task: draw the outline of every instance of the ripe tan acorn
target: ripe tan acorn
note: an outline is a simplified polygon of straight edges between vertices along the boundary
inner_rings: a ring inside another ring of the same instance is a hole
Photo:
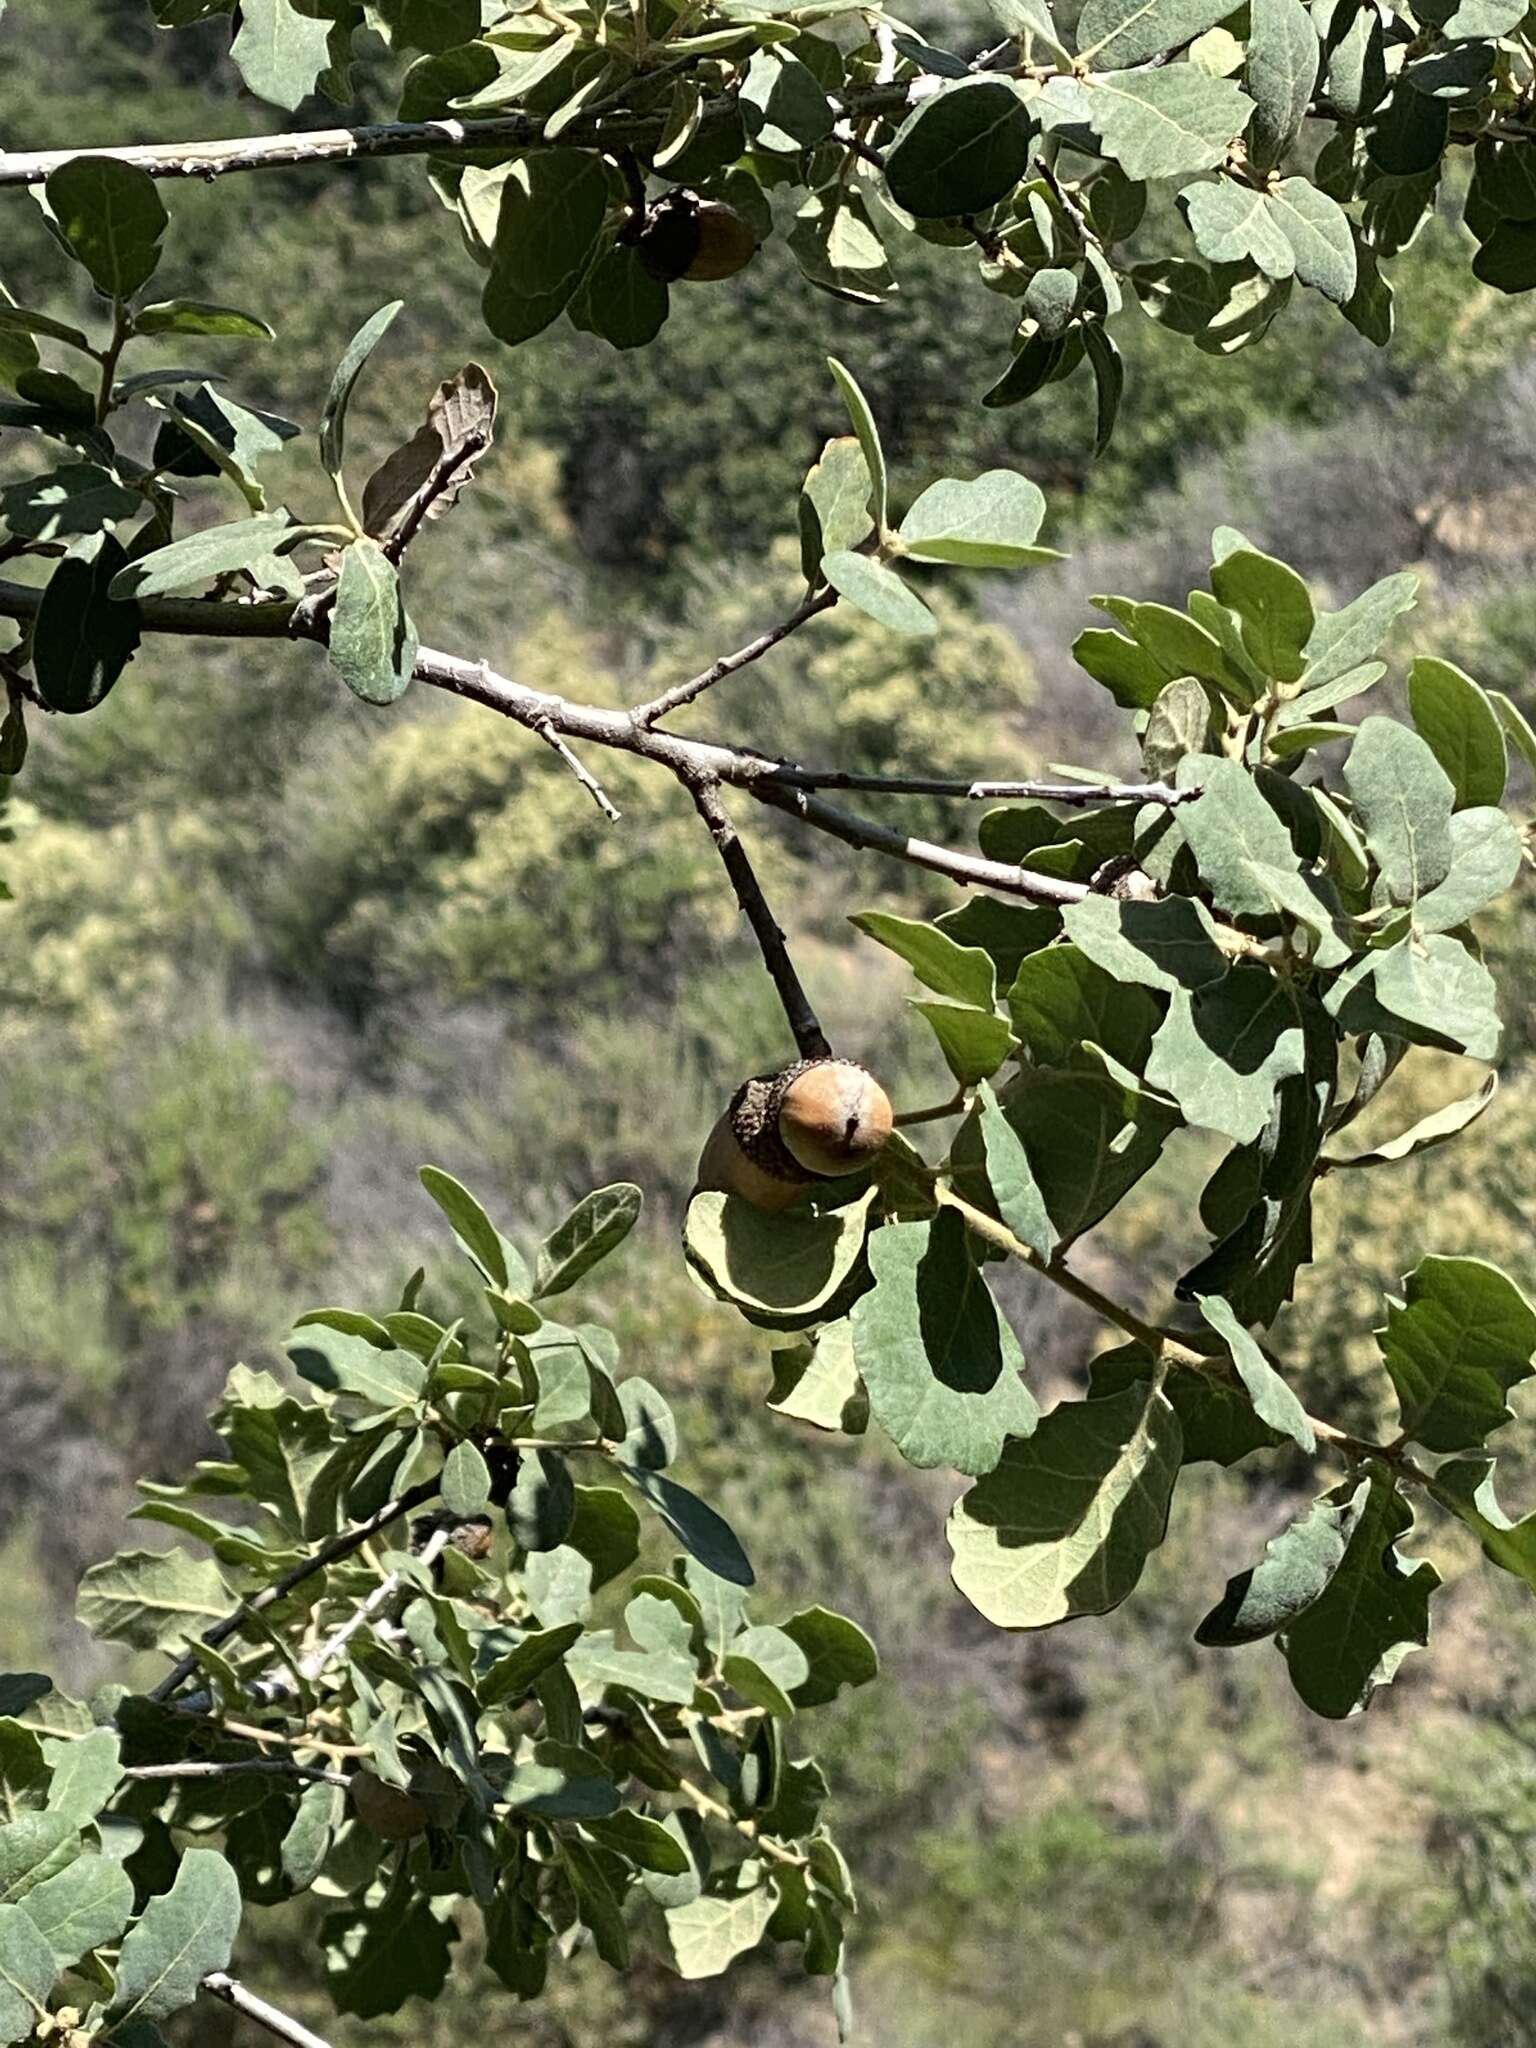
[[[778,1078],[777,1133],[787,1151],[805,1170],[822,1177],[835,1178],[849,1175],[870,1164],[886,1144],[893,1127],[893,1108],[886,1092],[868,1071],[852,1060],[828,1059],[798,1063]]]
[[[700,200],[693,194],[678,189],[650,209],[636,245],[641,265],[650,276],[661,282],[722,280],[741,271],[756,253],[759,239],[745,218],[725,202]]]
[[[744,1083],[710,1133],[698,1163],[697,1187],[735,1194],[767,1211],[790,1208],[815,1181],[845,1177],[868,1165],[884,1146],[893,1126],[892,1106],[883,1088],[856,1062],[829,1058],[800,1061],[776,1073],[756,1076]]]

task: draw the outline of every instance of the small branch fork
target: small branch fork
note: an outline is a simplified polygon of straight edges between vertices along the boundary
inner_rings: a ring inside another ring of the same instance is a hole
[[[632,708],[628,716],[638,728],[648,729],[701,695],[718,682],[760,658],[814,617],[837,603],[837,592],[829,587],[819,593],[809,594],[781,624],[764,632],[736,652],[723,656],[693,677],[677,685],[652,700]]]

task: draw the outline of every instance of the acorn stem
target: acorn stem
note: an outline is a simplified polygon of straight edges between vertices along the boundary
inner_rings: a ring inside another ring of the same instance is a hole
[[[720,799],[718,782],[712,777],[684,773],[683,779],[720,855],[740,905],[752,929],[766,968],[777,992],[801,1059],[814,1060],[831,1058],[831,1048],[788,953],[785,936],[774,917],[742,843]]]

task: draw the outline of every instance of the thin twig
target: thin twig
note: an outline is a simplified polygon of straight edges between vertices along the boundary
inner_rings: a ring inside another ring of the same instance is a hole
[[[443,450],[430,476],[409,501],[395,526],[380,541],[381,551],[397,566],[404,553],[445,492],[454,485],[467,465],[473,465],[491,444],[490,426],[481,425],[474,428],[461,439]]]
[[[628,715],[636,726],[646,730],[702,694],[724,678],[761,658],[813,617],[837,604],[838,593],[829,587],[816,594],[809,594],[781,624],[763,633],[733,653],[721,657],[699,673],[649,701],[632,708]]]
[[[251,1600],[201,1634],[200,1642],[214,1648],[239,1630],[251,1614],[258,1613],[280,1600],[310,1576],[354,1552],[376,1532],[438,1494],[440,1481],[434,1477],[392,1500],[365,1521],[327,1541],[312,1556],[293,1567]],[[167,1701],[198,1668],[195,1650],[183,1655],[147,1696],[158,1702]]]
[[[19,151],[0,154],[0,186],[40,184],[64,164],[82,156],[107,158],[139,168],[156,179],[197,178],[208,180],[237,172],[417,155],[453,158],[482,150],[525,149],[541,140],[545,118],[525,112],[468,120],[448,118],[417,122],[391,122],[266,135],[71,150]],[[561,131],[562,145],[612,149],[649,146],[661,138],[668,116],[589,111]],[[921,81],[916,78],[830,95],[834,108],[845,114],[899,113]],[[740,119],[735,96],[722,94],[705,103],[698,129],[707,133]]]
[[[536,723],[532,728],[555,752],[579,784],[588,791],[599,808],[611,822],[618,823],[622,815],[600,784],[566,742],[556,731],[552,723],[546,719]]]
[[[966,1106],[967,1098],[964,1086],[958,1088],[950,1099],[942,1103],[919,1109],[902,1112],[895,1115],[894,1124],[898,1129],[945,1119],[960,1114]]]
[[[209,1973],[201,1981],[201,1989],[230,2006],[294,2048],[331,2048],[331,2044],[290,2016],[254,1994],[225,1971]]]
[[[544,721],[563,737],[638,755],[684,777],[689,772],[735,787],[848,845],[912,863],[961,884],[1057,906],[1079,902],[1091,893],[1087,885],[920,839],[841,809],[785,779],[789,765],[753,751],[639,726],[630,713],[577,702],[527,687],[478,663],[431,649],[421,649],[413,673],[417,681],[484,706],[534,731]],[[251,604],[205,599],[140,600],[136,607],[141,631],[212,637],[325,641],[327,626],[307,601]],[[36,616],[42,595],[39,588],[0,580],[0,615],[27,620]]]
[[[1165,782],[1084,784],[1029,780],[981,780],[874,774],[785,763],[775,766],[765,778],[801,789],[843,789],[863,792],[964,799],[973,801],[1028,800],[1079,808],[1132,802],[1176,806],[1192,800],[1201,793],[1198,788],[1178,789]]]
[[[831,1049],[790,958],[784,934],[773,915],[745,849],[719,797],[718,785],[713,779],[684,773],[682,777],[721,857],[743,913],[750,924],[802,1058],[815,1059],[830,1057]]]
[[[122,1774],[129,1780],[219,1779],[239,1775],[268,1775],[294,1778],[346,1788],[350,1781],[343,1773],[302,1765],[289,1759],[260,1757],[215,1761],[196,1761],[130,1767]]]

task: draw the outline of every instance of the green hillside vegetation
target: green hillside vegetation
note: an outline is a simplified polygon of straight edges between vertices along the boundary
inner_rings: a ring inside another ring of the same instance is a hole
[[[1199,1469],[1135,1600],[1110,1624],[1019,1639],[989,1632],[953,1595],[931,1540],[951,1485],[870,1442],[798,1434],[766,1412],[769,1346],[689,1283],[675,1239],[700,1140],[736,1081],[782,1049],[761,971],[682,794],[620,759],[604,767],[617,828],[526,732],[439,701],[373,712],[338,689],[310,650],[155,640],[91,720],[41,720],[9,808],[0,1035],[0,1632],[11,1664],[55,1669],[78,1690],[103,1675],[70,1616],[79,1571],[120,1544],[131,1473],[168,1478],[209,1447],[203,1416],[236,1359],[280,1370],[279,1337],[303,1305],[397,1293],[424,1233],[416,1163],[438,1159],[534,1237],[589,1185],[632,1178],[647,1189],[646,1223],[595,1291],[631,1362],[666,1388],[684,1423],[699,1482],[746,1537],[770,1597],[828,1600],[881,1643],[885,1682],[826,1711],[821,1741],[865,1903],[851,1965],[869,2039],[913,2048],[1517,2048],[1536,2026],[1536,1632],[1513,1580],[1453,1587],[1435,1660],[1411,1666],[1366,1722],[1308,1722],[1268,1647],[1197,1663],[1189,1636],[1223,1582],[1304,1499],[1308,1477]],[[1457,228],[1434,222],[1412,249],[1407,325],[1381,354],[1331,315],[1294,317],[1283,345],[1191,365],[1150,322],[1126,339],[1140,395],[1103,463],[1089,463],[1091,394],[995,414],[974,408],[976,349],[997,308],[935,263],[891,309],[781,294],[776,252],[634,356],[572,334],[504,352],[476,327],[476,280],[420,180],[386,163],[181,194],[162,279],[168,296],[214,260],[223,297],[280,310],[278,344],[201,343],[258,400],[314,416],[340,337],[407,278],[409,299],[353,415],[359,462],[384,453],[442,376],[478,358],[501,386],[499,439],[451,524],[421,540],[412,600],[424,641],[486,658],[533,685],[621,704],[734,645],[795,602],[794,490],[839,411],[819,365],[834,340],[872,394],[904,480],[1014,461],[1048,488],[1052,537],[1073,559],[1020,585],[924,584],[947,630],[915,651],[855,613],[816,624],[731,687],[734,736],[862,769],[1018,776],[1087,757],[1106,716],[1067,652],[1093,589],[1183,593],[1225,516],[1342,595],[1410,560],[1426,581],[1400,645],[1432,644],[1536,714],[1536,401],[1531,303],[1466,292]],[[1473,1247],[1536,1291],[1536,917],[1528,892],[1490,936],[1511,993],[1498,1115],[1422,1161],[1327,1180],[1319,1253],[1278,1333],[1311,1405],[1361,1428],[1378,1300],[1427,1249]],[[532,2043],[817,2048],[834,2038],[822,1999],[760,1957],[703,1986],[644,1969],[621,1989],[578,1960],[533,2019],[463,1966],[439,2005],[369,2022],[327,2016],[299,1904],[263,1918],[245,1965],[339,2043],[449,2044],[488,2030]],[[218,59],[221,32],[156,39],[138,0],[15,0],[0,25],[0,125],[12,143],[228,133],[266,119]],[[931,915],[950,892],[757,815],[752,843],[828,1026],[910,1103],[949,1092],[892,961],[847,926],[847,902]],[[1185,1137],[1081,1262],[1136,1288],[1202,1244]],[[1084,1384],[1095,1325],[1020,1274],[1000,1287],[1044,1388]],[[0,273],[73,316],[64,261],[16,198]],[[1359,1134],[1386,1138],[1470,1085],[1449,1055],[1426,1082],[1386,1089]],[[256,2042],[230,2014],[181,2018],[178,2042]],[[443,1260],[425,1286],[445,1312],[461,1284]],[[887,815],[931,830],[934,806],[908,799]],[[358,117],[379,110],[363,63]]]

